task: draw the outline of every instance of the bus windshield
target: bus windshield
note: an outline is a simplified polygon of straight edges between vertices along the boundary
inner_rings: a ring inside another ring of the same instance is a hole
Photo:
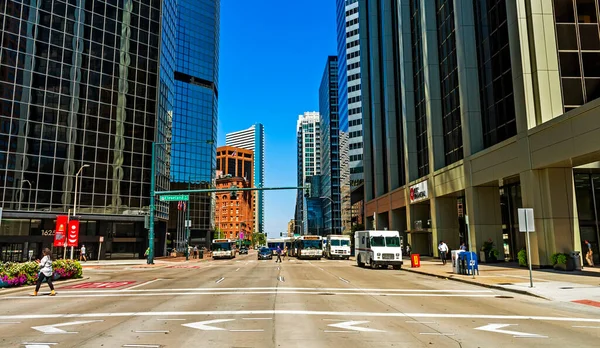
[[[389,247],[400,247],[400,241],[399,237],[395,236],[390,236],[392,237],[386,237],[386,245]]]
[[[385,247],[385,237],[381,236],[374,236],[372,237],[371,238],[371,246],[374,247]]]
[[[320,240],[303,240],[303,248],[306,249],[322,249],[322,241]]]
[[[232,244],[223,242],[221,243],[213,243],[211,247],[212,250],[215,251],[227,251],[231,250],[231,245]]]

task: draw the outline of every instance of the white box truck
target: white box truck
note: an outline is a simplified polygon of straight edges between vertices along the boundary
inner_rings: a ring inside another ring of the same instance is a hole
[[[351,243],[350,236],[346,235],[328,235],[326,239],[325,253],[325,257],[331,259],[335,258],[339,258],[348,260],[350,256],[351,252],[350,245]]]
[[[394,269],[400,269],[403,263],[402,258],[402,253],[400,239],[400,235],[398,231],[379,230],[373,230],[369,231],[357,231],[355,234],[355,254],[358,266],[363,267],[366,265],[372,268],[393,266]]]

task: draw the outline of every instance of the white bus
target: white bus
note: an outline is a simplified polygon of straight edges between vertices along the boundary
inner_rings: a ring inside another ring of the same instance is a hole
[[[236,254],[236,249],[235,244],[237,243],[233,240],[227,239],[216,239],[212,241],[211,250],[213,259],[224,258],[231,258],[229,259],[235,258]]]
[[[297,238],[294,242],[294,255],[299,259],[316,259],[320,260],[323,255],[323,239],[321,236],[309,235],[305,235]]]
[[[326,240],[324,253],[327,258],[331,259],[336,258],[349,259],[351,254],[350,243],[350,235],[328,235]]]
[[[280,238],[273,238],[267,239],[267,247],[272,250],[272,255],[276,255],[277,250],[278,245],[282,251],[282,253],[287,245],[288,250],[288,254],[292,248],[293,242],[293,238],[289,237],[282,237]]]
[[[398,231],[357,231],[355,234],[355,254],[358,266],[363,268],[366,264],[372,268],[380,266],[387,268],[390,264],[395,269],[400,269],[403,263],[402,258],[402,253],[400,241],[400,236]]]

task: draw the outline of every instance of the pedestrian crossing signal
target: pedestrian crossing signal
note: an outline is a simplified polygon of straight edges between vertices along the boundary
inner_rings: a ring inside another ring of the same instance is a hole
[[[307,198],[309,198],[311,195],[311,185],[310,183],[306,183],[305,186],[305,192],[304,196]]]

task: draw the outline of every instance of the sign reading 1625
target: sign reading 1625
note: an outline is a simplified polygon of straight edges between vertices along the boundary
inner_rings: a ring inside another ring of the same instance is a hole
[[[44,236],[54,236],[55,234],[55,230],[51,229],[47,229],[45,230],[41,230],[41,235]]]

